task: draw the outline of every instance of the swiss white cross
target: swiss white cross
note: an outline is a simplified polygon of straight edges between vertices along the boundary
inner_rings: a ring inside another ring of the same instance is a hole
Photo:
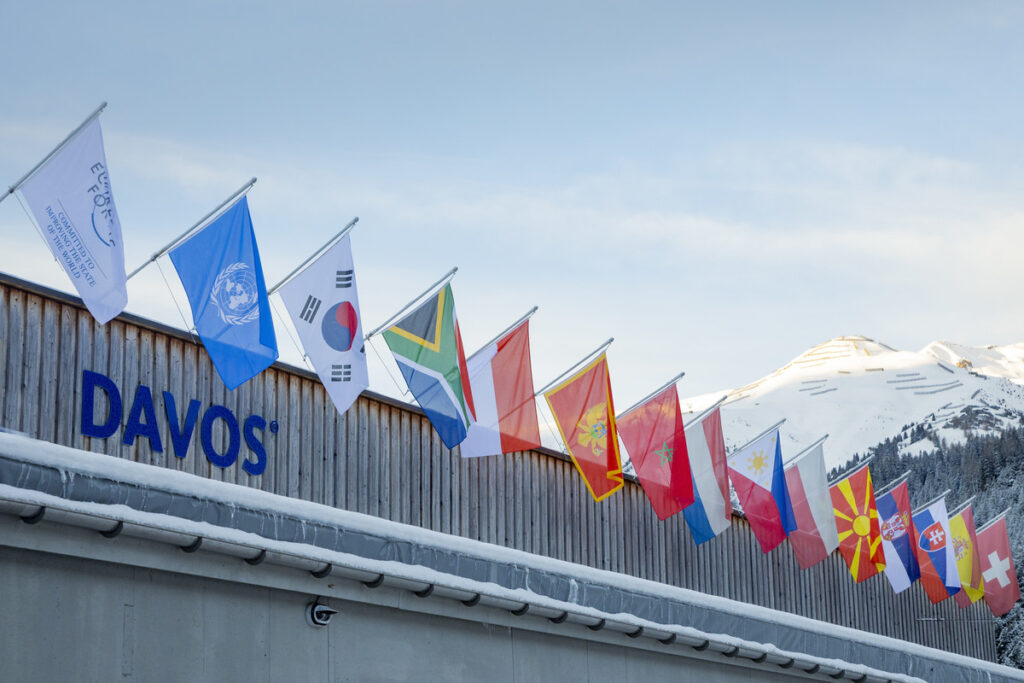
[[[1010,582],[1008,575],[1008,571],[1010,567],[1010,562],[1008,558],[1000,558],[997,552],[991,552],[987,558],[991,566],[983,572],[983,577],[985,581],[997,580],[1001,588],[1007,586]]]
[[[931,546],[936,546],[941,545],[944,538],[944,532],[940,529],[935,529],[928,536]]]

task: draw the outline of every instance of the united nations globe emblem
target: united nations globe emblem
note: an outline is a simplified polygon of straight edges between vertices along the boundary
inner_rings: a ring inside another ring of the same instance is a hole
[[[241,261],[226,266],[217,277],[211,292],[211,298],[224,322],[231,325],[242,325],[257,320],[259,316],[257,281],[249,266]]]

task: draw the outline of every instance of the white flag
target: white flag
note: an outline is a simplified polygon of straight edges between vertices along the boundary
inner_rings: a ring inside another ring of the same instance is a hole
[[[364,344],[364,332],[360,314],[350,239],[346,236],[318,258],[278,291],[297,330],[303,347],[339,412],[344,413],[369,384]]]
[[[103,325],[124,310],[127,302],[126,279],[121,229],[113,198],[99,121],[94,118],[23,184],[19,189],[53,254],[63,267],[94,318]]]

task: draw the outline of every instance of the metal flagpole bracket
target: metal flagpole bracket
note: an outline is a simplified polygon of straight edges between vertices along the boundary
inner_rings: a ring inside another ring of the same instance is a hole
[[[724,395],[708,407],[704,409],[688,422],[684,422],[684,429],[689,427],[703,419],[717,408],[723,405],[728,398],[728,394]]]
[[[257,178],[253,177],[230,196],[191,227],[154,254],[137,268],[127,275],[127,280],[129,280],[150,264],[185,241],[197,231],[219,216],[223,210],[249,191],[257,183]]]
[[[988,521],[981,527],[977,529],[976,533],[980,533],[1001,519],[1005,518],[1012,510],[1012,506],[1005,509],[1001,512],[996,515]]]
[[[593,351],[585,356],[582,360],[576,363],[567,370],[561,374],[539,391],[535,392],[535,396],[539,396],[554,386],[565,377],[569,375],[580,367],[584,365],[609,347],[614,342],[614,337],[610,338]]]
[[[661,393],[669,387],[675,384],[685,376],[685,372],[681,372],[655,390],[616,416],[617,421],[629,413],[635,410],[652,398]]]
[[[951,489],[946,489],[945,491],[929,500],[928,502],[924,504],[919,506],[911,512],[912,516],[917,514],[929,507],[936,502],[941,499],[945,497],[951,493]]]
[[[299,274],[306,266],[317,259],[347,235],[355,226],[359,222],[359,217],[355,217],[347,224],[335,235],[283,279],[269,289],[267,293],[268,297],[273,294]]]
[[[899,476],[880,489],[876,490],[875,493],[876,498],[887,493],[904,481],[908,479],[912,472],[911,470],[908,470]]]
[[[843,472],[839,475],[829,480],[828,484],[830,487],[842,480],[854,475],[862,469],[868,466],[873,460],[875,456],[872,454],[851,468]]]
[[[477,351],[466,358],[468,360],[474,357],[486,348],[501,338],[527,320],[528,320],[535,314],[539,307],[535,305],[528,312],[480,347]]]
[[[786,418],[783,419],[774,424],[760,433],[742,446],[736,449],[726,457],[728,459],[743,451],[745,449],[774,430],[777,429],[786,422]]]
[[[8,189],[3,195],[0,195],[0,203],[12,194],[55,155],[72,139],[107,107],[107,102],[104,101],[77,127],[68,135],[41,160],[11,186]]]
[[[450,281],[458,271],[458,267],[454,267],[444,276],[408,303],[397,312],[376,328],[364,336],[364,341],[368,341],[373,337],[389,327],[403,315],[409,308],[425,299]]]
[[[784,461],[784,467],[795,462],[812,451],[817,446],[823,443],[830,436],[827,433],[821,437],[789,459]]]
[[[951,517],[961,512],[975,500],[976,496],[972,496],[967,499],[951,510],[947,513]]]

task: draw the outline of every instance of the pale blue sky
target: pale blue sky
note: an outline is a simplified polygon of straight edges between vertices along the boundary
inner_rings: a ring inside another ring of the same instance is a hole
[[[461,266],[454,290],[467,347],[473,349],[534,304],[541,305],[533,324],[535,377],[538,387],[610,335],[618,339],[609,354],[617,405],[624,407],[682,369],[682,396],[744,385],[831,336],[862,333],[901,348],[917,349],[937,338],[972,344],[1024,342],[1019,303],[1024,242],[1024,5],[1013,2],[936,3],[682,2],[548,2],[112,3],[4,3],[0,8],[0,55],[6,70],[0,100],[0,183],[13,182],[103,99],[111,104],[101,119],[130,269],[253,175],[261,178],[249,198],[268,282],[274,283],[353,215],[361,217],[354,241],[365,325],[372,328],[453,265]],[[64,289],[71,288],[14,200],[0,204],[0,270]],[[155,267],[131,282],[129,310],[181,325]],[[376,360],[370,360],[375,390],[395,393]],[[282,356],[297,358],[280,324]]]

